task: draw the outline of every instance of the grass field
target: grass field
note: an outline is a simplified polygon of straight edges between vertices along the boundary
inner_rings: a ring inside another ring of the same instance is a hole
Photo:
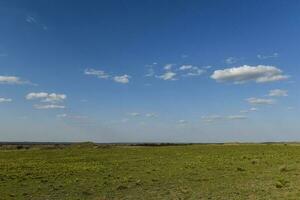
[[[300,199],[300,146],[290,144],[286,145],[282,144],[230,144],[225,145],[197,145],[152,147],[134,146],[103,146],[86,145],[80,146],[76,145],[62,148],[44,148],[38,147],[27,149],[0,149],[0,199],[28,199],[32,200],[61,199],[95,199],[99,200],[110,199],[222,199],[226,200],[237,199]]]

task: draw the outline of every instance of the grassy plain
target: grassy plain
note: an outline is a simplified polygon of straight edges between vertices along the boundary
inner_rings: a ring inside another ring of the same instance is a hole
[[[52,199],[93,199],[97,200],[114,199],[218,199],[226,200],[239,199],[300,199],[300,146],[293,144],[234,144],[214,145],[205,145],[163,146],[159,147],[129,146],[105,146],[86,145],[80,146],[76,145],[62,148],[51,148],[35,147],[28,149],[0,149],[0,200],[19,199],[41,200]]]

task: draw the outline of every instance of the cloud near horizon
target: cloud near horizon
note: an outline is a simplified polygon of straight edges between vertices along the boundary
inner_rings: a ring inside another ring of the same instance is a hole
[[[63,109],[66,107],[62,105],[52,104],[47,104],[45,105],[34,105],[34,108],[39,109]]]
[[[231,120],[241,120],[248,119],[248,117],[244,115],[230,115],[226,116],[216,115],[210,115],[208,116],[202,116],[201,119],[203,122],[207,122],[208,123],[220,121]]]

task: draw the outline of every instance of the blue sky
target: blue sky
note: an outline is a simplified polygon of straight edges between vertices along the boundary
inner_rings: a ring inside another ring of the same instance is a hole
[[[0,46],[0,141],[84,141],[107,142],[192,142],[265,141],[289,141],[300,140],[299,87],[300,17],[299,13],[300,5],[299,1],[155,1],[104,1],[12,0],[8,1],[2,0],[0,4],[0,25],[1,29]]]

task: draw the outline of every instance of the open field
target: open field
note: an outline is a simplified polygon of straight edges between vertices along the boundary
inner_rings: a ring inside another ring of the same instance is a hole
[[[99,200],[110,199],[222,199],[226,200],[233,199],[300,199],[300,147],[296,144],[239,144],[209,145],[194,145],[149,147],[141,146],[106,146],[86,144],[85,145],[49,146],[37,146],[26,149],[19,146],[17,150],[13,147],[6,148],[2,147],[0,151],[0,199],[29,199],[33,200],[58,199],[95,199]]]

